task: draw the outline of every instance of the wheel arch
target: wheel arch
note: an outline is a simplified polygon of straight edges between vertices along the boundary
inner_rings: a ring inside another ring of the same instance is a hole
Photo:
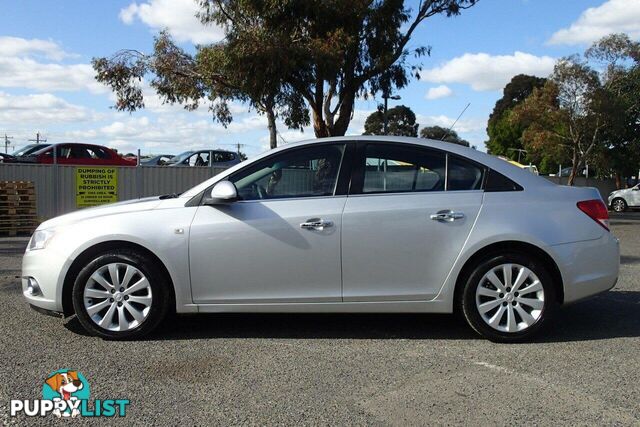
[[[532,255],[546,266],[551,274],[556,292],[556,296],[559,304],[562,304],[564,300],[564,286],[562,276],[557,264],[549,253],[537,246],[527,242],[509,240],[492,243],[476,251],[464,264],[457,277],[454,292],[454,311],[459,308],[459,302],[462,295],[462,290],[464,286],[464,282],[478,262],[484,259],[495,255],[517,251],[528,255]]]
[[[120,240],[112,240],[98,243],[87,248],[80,253],[74,260],[67,271],[64,278],[62,293],[62,300],[63,314],[68,317],[74,313],[72,298],[72,292],[75,278],[80,272],[86,263],[99,254],[112,250],[119,249],[130,249],[146,256],[153,261],[156,266],[162,271],[170,285],[170,293],[171,300],[170,307],[175,308],[175,287],[169,271],[161,260],[149,249],[139,244],[130,241]]]

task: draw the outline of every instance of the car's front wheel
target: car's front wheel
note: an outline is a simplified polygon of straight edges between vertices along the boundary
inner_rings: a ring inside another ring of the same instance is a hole
[[[615,212],[623,212],[628,208],[627,204],[625,200],[621,198],[617,198],[613,200],[611,204],[612,208]]]
[[[147,257],[134,251],[124,250],[114,250],[97,256],[82,269],[76,278],[72,294],[73,304],[78,319],[84,328],[91,334],[110,339],[130,339],[140,337],[150,332],[160,323],[167,313],[170,301],[167,280],[153,262]]]
[[[462,313],[472,328],[485,337],[496,342],[514,342],[528,340],[549,322],[558,305],[554,285],[550,274],[542,263],[529,255],[512,253],[495,255],[487,258],[478,263],[466,279],[460,300]]]

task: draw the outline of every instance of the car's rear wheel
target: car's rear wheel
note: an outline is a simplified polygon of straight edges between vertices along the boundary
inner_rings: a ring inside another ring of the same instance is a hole
[[[525,254],[513,253],[511,254],[498,254],[480,261],[466,279],[460,302],[463,315],[472,328],[485,337],[496,342],[515,342],[528,340],[548,323],[558,306],[554,284],[548,271],[540,261]]]
[[[74,308],[78,319],[84,328],[91,334],[110,339],[130,339],[140,337],[150,332],[160,323],[167,313],[170,301],[167,281],[153,262],[145,256],[132,251],[119,251],[115,250],[97,256],[82,269],[76,278],[72,294]]]
[[[617,198],[613,200],[611,204],[612,208],[615,212],[623,212],[628,208],[627,204],[625,200],[621,198]]]

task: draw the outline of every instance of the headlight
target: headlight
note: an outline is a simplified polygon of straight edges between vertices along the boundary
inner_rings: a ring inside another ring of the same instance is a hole
[[[50,229],[48,230],[36,230],[32,236],[29,242],[27,249],[29,251],[35,250],[44,249],[48,243],[54,235],[54,231]]]

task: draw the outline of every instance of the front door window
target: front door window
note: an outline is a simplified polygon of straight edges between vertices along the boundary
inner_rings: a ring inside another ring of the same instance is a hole
[[[342,144],[332,144],[330,145],[319,145],[285,152],[265,159],[231,177],[230,181],[236,185],[241,200],[255,200],[308,197],[329,196],[334,195],[345,146]]]

